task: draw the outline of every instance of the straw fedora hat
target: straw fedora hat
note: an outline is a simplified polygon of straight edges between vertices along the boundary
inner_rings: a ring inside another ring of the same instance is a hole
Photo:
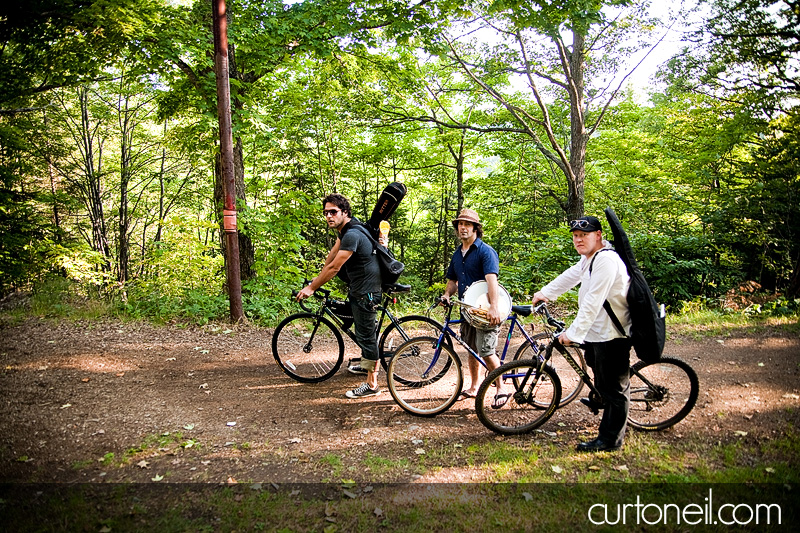
[[[457,228],[459,221],[463,221],[470,222],[474,224],[476,228],[482,228],[482,224],[476,211],[469,209],[464,208],[459,214],[457,218],[452,221],[454,228]]]

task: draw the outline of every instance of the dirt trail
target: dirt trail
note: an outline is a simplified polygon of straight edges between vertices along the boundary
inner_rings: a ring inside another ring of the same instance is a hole
[[[202,328],[158,327],[139,323],[58,321],[31,319],[18,324],[0,323],[0,418],[0,461],[1,481],[148,481],[159,475],[166,481],[224,482],[231,479],[288,482],[326,481],[337,458],[346,457],[340,468],[355,481],[483,481],[484,471],[464,465],[429,470],[421,476],[414,468],[363,469],[370,456],[416,464],[419,445],[452,449],[455,455],[469,446],[499,438],[480,425],[469,402],[459,402],[449,412],[431,419],[415,418],[400,410],[385,388],[380,396],[354,401],[343,396],[360,381],[343,370],[326,383],[311,385],[295,383],[280,372],[270,353],[271,330],[248,327],[207,326]],[[667,352],[691,363],[701,379],[701,395],[696,408],[684,423],[652,437],[666,442],[690,434],[725,442],[744,430],[753,439],[768,439],[800,424],[800,339],[769,330],[756,336],[732,336],[697,340],[671,335]],[[577,402],[558,411],[539,433],[518,440],[547,439],[567,448],[594,432],[598,420]],[[120,465],[127,452],[148,445],[147,451]]]

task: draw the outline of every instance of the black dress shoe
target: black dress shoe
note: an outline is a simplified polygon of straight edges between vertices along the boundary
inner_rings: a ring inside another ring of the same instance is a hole
[[[598,414],[600,410],[604,409],[604,404],[595,401],[590,398],[580,398],[580,402],[584,405],[590,408],[594,414]]]
[[[599,438],[597,438],[591,441],[579,443],[577,446],[577,451],[585,452],[589,452],[612,451],[618,450],[622,447],[611,444],[604,441]]]

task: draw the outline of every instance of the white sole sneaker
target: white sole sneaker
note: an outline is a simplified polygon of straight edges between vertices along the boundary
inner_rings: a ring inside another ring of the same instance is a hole
[[[348,398],[353,399],[377,395],[381,393],[381,388],[374,389],[370,388],[366,383],[362,383],[360,386],[350,391],[346,392],[345,396]]]

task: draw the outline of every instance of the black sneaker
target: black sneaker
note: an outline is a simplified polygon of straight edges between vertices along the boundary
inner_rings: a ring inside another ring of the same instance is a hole
[[[352,364],[347,367],[348,372],[352,374],[359,375],[367,375],[368,371],[360,366],[360,364]]]
[[[608,443],[599,438],[598,438],[588,442],[582,442],[577,445],[577,451],[582,452],[593,452],[612,451],[616,451],[620,449],[621,445],[617,446],[612,443]]]
[[[380,388],[373,389],[369,387],[367,383],[362,383],[360,386],[346,393],[346,397],[352,399],[360,398],[370,396],[377,395],[381,392]]]

